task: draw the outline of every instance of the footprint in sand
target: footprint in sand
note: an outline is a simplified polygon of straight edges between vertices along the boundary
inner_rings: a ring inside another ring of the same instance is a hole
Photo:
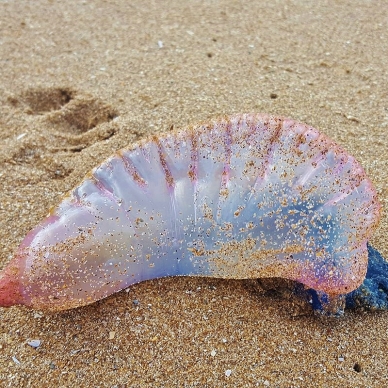
[[[34,162],[34,166],[49,172],[49,177],[62,178],[70,174],[72,169],[62,165],[61,159],[54,156],[58,154],[78,152],[100,141],[105,140],[114,135],[116,130],[111,121],[118,116],[118,111],[103,101],[88,94],[80,92],[68,87],[51,87],[47,88],[31,88],[16,96],[12,96],[7,99],[9,105],[16,110],[15,114],[23,116],[28,120],[29,126],[33,131],[35,135],[17,139],[11,155],[12,162],[19,164],[30,164]]]
[[[46,122],[52,124],[51,131],[63,134],[65,132],[71,135],[80,135],[92,130],[101,124],[109,122],[118,116],[118,112],[110,105],[105,103],[99,99],[87,94],[78,92],[70,88],[44,88],[28,89],[18,97],[11,97],[7,100],[15,107],[23,108],[24,113],[36,116],[43,116]]]
[[[8,98],[8,102],[15,107],[20,107],[24,108],[24,113],[32,115],[42,115],[52,111],[59,110],[73,99],[76,93],[70,88],[33,88],[27,90],[17,97],[13,96]]]

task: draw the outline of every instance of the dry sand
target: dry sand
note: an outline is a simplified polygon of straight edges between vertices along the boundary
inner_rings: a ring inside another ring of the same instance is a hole
[[[387,69],[388,57],[388,7],[386,1],[343,0],[309,1],[181,1],[108,0],[88,1],[2,1],[0,5],[0,266],[5,265],[25,234],[60,200],[62,194],[76,185],[88,171],[116,150],[150,133],[156,133],[226,113],[247,112],[266,112],[306,122],[326,133],[356,156],[376,185],[384,209],[388,203],[387,135],[388,131]],[[22,308],[0,309],[0,385],[7,387],[386,387],[388,383],[388,313],[347,312],[343,319],[327,319],[316,317],[294,299],[263,295],[252,281],[234,281],[181,278],[171,278],[145,282],[88,307],[52,315]],[[386,211],[371,243],[388,258],[388,217]],[[26,344],[30,339],[39,339],[42,345],[36,350]]]

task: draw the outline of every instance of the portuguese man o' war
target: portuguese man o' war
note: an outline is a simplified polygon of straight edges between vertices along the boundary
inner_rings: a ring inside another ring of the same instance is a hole
[[[64,310],[89,304],[143,280],[171,276],[205,276],[237,279],[278,277],[293,280],[313,290],[324,313],[341,313],[348,295],[363,283],[368,267],[368,242],[379,221],[380,208],[375,189],[359,163],[342,148],[310,126],[287,119],[261,114],[243,114],[222,118],[185,129],[153,136],[118,152],[93,170],[38,226],[28,233],[11,261],[0,275],[0,306],[25,305],[35,309]]]

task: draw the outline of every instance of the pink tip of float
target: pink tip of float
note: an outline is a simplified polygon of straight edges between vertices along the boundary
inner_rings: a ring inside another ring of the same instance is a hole
[[[20,275],[20,260],[17,256],[0,272],[0,307],[10,307],[14,305],[19,305],[24,304],[23,297],[21,292]]]

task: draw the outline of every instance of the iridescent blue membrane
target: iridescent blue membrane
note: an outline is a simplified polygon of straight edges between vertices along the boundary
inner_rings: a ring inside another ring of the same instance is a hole
[[[368,267],[365,279],[361,286],[355,290],[345,295],[345,309],[362,309],[370,311],[388,310],[388,263],[377,250],[368,244]],[[312,303],[313,309],[319,312],[323,312],[325,310],[322,305],[325,301],[325,297],[321,295],[319,296],[315,290],[311,289],[306,290],[296,283],[294,291],[299,297],[304,296]],[[336,310],[333,315],[342,315],[342,311]],[[308,295],[303,295],[304,292]]]

